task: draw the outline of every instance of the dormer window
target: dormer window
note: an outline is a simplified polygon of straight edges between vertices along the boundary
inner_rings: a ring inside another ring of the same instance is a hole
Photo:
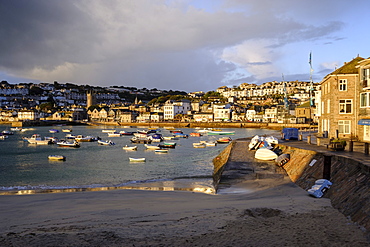
[[[347,91],[347,80],[345,79],[340,79],[339,82],[339,91]]]

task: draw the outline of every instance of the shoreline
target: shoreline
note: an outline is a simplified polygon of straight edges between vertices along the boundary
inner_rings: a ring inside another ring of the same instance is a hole
[[[219,190],[219,194],[212,195],[201,193],[178,191],[122,190],[94,191],[75,193],[61,193],[14,196],[0,196],[0,216],[3,220],[0,224],[0,245],[5,246],[202,246],[210,245],[215,246],[369,246],[363,230],[333,207],[329,198],[315,198],[308,196],[307,192],[294,183],[286,176],[271,177],[270,176],[253,176],[249,179],[239,178],[229,181]],[[235,150],[231,150],[230,157],[226,160],[237,166],[245,163],[245,154],[239,152],[248,142],[244,141]]]

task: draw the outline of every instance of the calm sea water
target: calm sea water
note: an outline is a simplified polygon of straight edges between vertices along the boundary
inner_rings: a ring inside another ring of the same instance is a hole
[[[152,150],[147,150],[143,144],[134,144],[138,146],[138,151],[126,151],[121,148],[126,145],[132,145],[130,141],[131,136],[113,137],[108,137],[107,133],[101,132],[105,127],[69,126],[29,127],[25,132],[16,132],[5,140],[0,140],[0,194],[27,194],[41,192],[50,192],[109,189],[116,188],[130,188],[134,187],[143,189],[198,190],[202,192],[212,190],[212,177],[213,166],[212,161],[227,144],[220,144],[214,147],[198,148],[193,148],[192,143],[202,140],[215,140],[221,136],[209,136],[182,138],[174,141],[178,144],[175,149],[169,149],[169,153],[156,153]],[[42,136],[53,136],[63,139],[67,133],[62,132],[62,128],[71,128],[74,135],[85,135],[98,136],[104,140],[112,140],[117,145],[111,146],[105,146],[99,145],[95,142],[81,142],[81,148],[63,148],[56,145],[36,145],[25,142],[21,139],[36,133]],[[233,139],[252,136],[277,133],[273,130],[261,129],[222,129],[235,131],[235,135],[229,136]],[[66,157],[66,161],[48,161],[48,155],[62,155]],[[128,157],[145,157],[147,162],[130,162]],[[170,130],[160,129],[160,133],[164,136],[171,136]],[[183,128],[182,131],[186,134],[197,131],[190,128]],[[117,130],[136,131],[138,128],[114,128]],[[60,133],[50,134],[49,129],[58,129]],[[2,125],[0,131],[11,127]],[[115,127],[106,127],[111,129]]]

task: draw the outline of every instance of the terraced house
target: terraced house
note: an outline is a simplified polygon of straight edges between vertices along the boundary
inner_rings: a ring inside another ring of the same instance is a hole
[[[356,57],[351,61],[346,63],[341,67],[324,77],[320,84],[321,86],[321,96],[320,105],[319,132],[328,134],[328,137],[336,137],[350,139],[356,139],[360,141],[370,141],[370,59],[365,59],[360,57]]]

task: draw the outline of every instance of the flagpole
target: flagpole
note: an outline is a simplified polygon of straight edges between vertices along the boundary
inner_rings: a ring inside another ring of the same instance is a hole
[[[309,142],[311,142],[311,130],[313,119],[312,108],[314,103],[313,102],[313,81],[312,76],[313,72],[312,63],[312,50],[309,55],[310,74],[310,93],[309,91],[310,99],[310,113],[309,128],[309,132],[308,134],[309,138]]]

